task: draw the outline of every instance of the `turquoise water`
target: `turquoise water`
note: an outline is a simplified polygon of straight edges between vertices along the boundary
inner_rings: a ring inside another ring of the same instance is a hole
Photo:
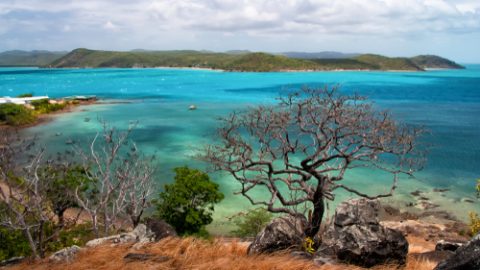
[[[130,121],[138,120],[139,124],[132,137],[144,152],[157,154],[158,160],[157,182],[161,185],[172,180],[171,168],[182,165],[204,168],[206,166],[193,158],[204,144],[211,142],[217,122],[216,118],[236,109],[242,109],[255,104],[272,103],[281,94],[303,86],[341,85],[341,91],[348,93],[357,92],[371,98],[379,108],[388,109],[399,119],[413,125],[425,125],[431,132],[423,138],[432,146],[425,169],[417,174],[415,179],[403,179],[399,189],[393,200],[402,203],[413,199],[409,192],[421,188],[433,202],[440,204],[442,209],[454,211],[459,218],[465,218],[467,210],[479,209],[478,204],[462,202],[462,198],[475,196],[473,189],[475,181],[480,175],[480,65],[468,65],[466,70],[440,70],[424,72],[321,72],[243,73],[180,69],[47,69],[25,68],[0,68],[0,96],[13,96],[27,92],[54,97],[73,95],[96,95],[106,100],[129,101],[121,104],[115,102],[78,108],[77,112],[56,116],[53,122],[25,130],[30,134],[38,134],[43,142],[53,151],[58,151],[67,147],[64,142],[70,138],[80,141],[91,138],[98,129],[98,124],[94,119],[101,117],[117,127],[126,127]],[[224,221],[226,217],[243,209],[249,205],[243,197],[231,195],[238,186],[228,176],[214,173],[214,177],[228,197],[217,207],[215,219],[217,226]],[[348,174],[349,182],[368,187],[370,192],[380,191],[388,187],[382,184],[383,177],[366,170]],[[433,187],[451,188],[445,195],[432,192]],[[194,111],[188,111],[189,104],[194,104],[199,108]],[[338,194],[338,200],[347,198],[351,194]],[[85,123],[84,118],[90,118],[94,120]]]

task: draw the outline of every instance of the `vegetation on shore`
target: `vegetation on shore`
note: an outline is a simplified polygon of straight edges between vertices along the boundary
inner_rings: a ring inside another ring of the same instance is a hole
[[[255,52],[229,53],[220,53],[197,51],[131,51],[127,52],[90,50],[81,48],[75,50],[46,66],[57,68],[69,68],[73,67],[82,68],[114,67],[121,68],[144,67],[178,67],[219,69],[229,71],[251,71],[256,72],[279,71],[326,70],[393,70],[420,71],[426,68],[449,67],[454,69],[462,67],[447,59],[436,56],[423,56],[415,58],[392,58],[378,55],[368,54],[361,55],[350,58],[334,59],[310,59],[292,58],[282,55],[276,55],[267,53]],[[415,61],[419,62],[422,66],[417,65]]]

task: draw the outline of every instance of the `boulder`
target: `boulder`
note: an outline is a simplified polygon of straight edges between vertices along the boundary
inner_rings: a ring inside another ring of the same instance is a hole
[[[479,233],[467,243],[461,247],[458,248],[453,255],[444,261],[440,262],[436,267],[435,270],[476,270],[480,269],[480,233]]]
[[[1,261],[0,262],[0,267],[15,265],[21,263],[25,258],[26,257],[19,256],[18,257],[14,257]]]
[[[378,215],[381,206],[377,200],[357,199],[342,202],[336,209],[334,217],[321,238],[321,245],[317,252],[316,257],[323,258],[330,256],[331,258],[365,267],[370,267],[378,264],[395,262],[401,264],[405,263],[408,250],[408,243],[403,234],[399,231],[382,226],[379,222]]]
[[[450,241],[441,240],[437,242],[435,248],[436,251],[455,251],[464,244],[462,243]]]
[[[169,224],[163,220],[159,220],[151,218],[146,220],[146,224],[148,229],[152,232],[154,239],[154,241],[158,241],[164,238],[169,237],[174,237],[178,236],[174,228]]]
[[[132,232],[124,233],[106,237],[94,239],[86,243],[86,247],[94,247],[105,244],[114,244],[133,243],[137,242],[142,243],[152,242],[154,238],[153,233],[143,224],[139,224]]]
[[[56,252],[49,257],[50,260],[57,262],[71,262],[74,258],[77,253],[82,249],[74,244],[73,246],[62,249]]]
[[[307,225],[307,220],[302,216],[295,217],[291,216],[287,216],[283,217],[279,217],[274,219],[261,231],[257,235],[248,248],[247,253],[250,254],[271,253],[277,251],[289,249],[297,249],[302,246],[305,237],[304,232]]]

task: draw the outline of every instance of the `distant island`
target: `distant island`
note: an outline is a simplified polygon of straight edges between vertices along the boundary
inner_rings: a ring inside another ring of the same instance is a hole
[[[124,68],[140,68],[161,67],[184,68],[203,68],[230,71],[262,72],[277,71],[321,71],[344,70],[369,70],[392,71],[423,71],[427,69],[460,69],[464,67],[450,60],[434,55],[421,55],[410,58],[402,57],[389,57],[373,54],[346,54],[335,52],[305,53],[299,52],[290,52],[278,54],[244,51],[231,51],[223,53],[204,51],[185,50],[169,51],[152,51],[144,50],[122,51],[106,51],[94,50],[79,48],[68,53],[41,51],[28,52],[22,51],[12,51],[0,53],[0,66],[36,66],[52,68],[105,68],[109,67]]]

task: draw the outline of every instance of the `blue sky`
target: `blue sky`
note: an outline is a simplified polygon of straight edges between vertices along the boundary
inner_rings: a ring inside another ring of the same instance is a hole
[[[396,56],[411,56],[419,54],[438,54],[463,63],[473,62],[480,63],[480,0],[95,0],[0,0],[0,50],[25,49],[69,50],[80,47],[112,50],[151,49],[163,50],[176,49],[202,49],[220,51],[239,49],[274,52],[289,51],[317,51],[368,52]]]

